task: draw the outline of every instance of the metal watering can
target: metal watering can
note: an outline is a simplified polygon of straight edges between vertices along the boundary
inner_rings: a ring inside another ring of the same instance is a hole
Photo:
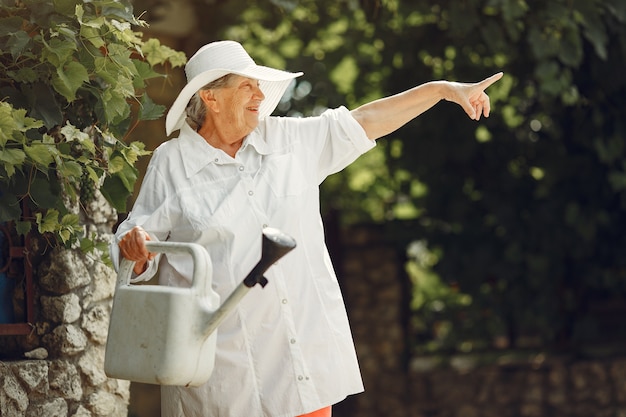
[[[184,288],[154,285],[130,285],[134,262],[123,259],[120,265],[109,326],[104,365],[106,375],[113,378],[160,385],[196,386],[205,383],[213,371],[216,342],[216,329],[250,289],[258,283],[263,287],[269,282],[263,275],[270,266],[296,246],[295,240],[276,229],[266,227],[263,231],[261,259],[242,282],[218,308],[219,296],[211,289],[212,265],[205,249],[198,244],[170,242],[145,242],[149,251],[168,253],[190,253],[194,264],[194,270],[191,287]]]

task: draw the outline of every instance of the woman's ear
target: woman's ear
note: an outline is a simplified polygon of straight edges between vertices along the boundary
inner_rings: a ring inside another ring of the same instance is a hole
[[[204,103],[207,108],[216,113],[220,111],[219,110],[217,104],[217,100],[216,100],[214,92],[211,90],[200,90],[199,95],[201,99]]]

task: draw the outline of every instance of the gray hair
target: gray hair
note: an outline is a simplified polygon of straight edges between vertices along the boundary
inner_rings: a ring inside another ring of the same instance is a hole
[[[228,85],[231,79],[235,74],[230,73],[219,78],[207,84],[192,96],[186,108],[187,122],[194,130],[198,130],[203,125],[206,115],[206,106],[199,94],[200,91],[210,90],[222,88]]]

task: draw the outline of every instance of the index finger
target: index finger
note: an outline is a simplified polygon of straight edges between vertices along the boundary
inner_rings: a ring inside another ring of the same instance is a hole
[[[502,78],[503,74],[503,72],[499,72],[489,77],[478,83],[478,84],[482,90],[484,90],[497,81]]]

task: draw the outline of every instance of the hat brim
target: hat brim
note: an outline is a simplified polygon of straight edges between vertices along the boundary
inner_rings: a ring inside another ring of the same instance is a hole
[[[293,73],[264,66],[256,65],[252,65],[242,70],[236,71],[224,69],[213,69],[200,73],[187,83],[187,85],[183,88],[170,108],[166,117],[166,132],[168,136],[174,131],[180,129],[183,125],[186,118],[186,113],[185,111],[189,101],[196,92],[209,83],[231,73],[261,81],[260,88],[265,97],[260,106],[259,111],[259,119],[269,116],[273,112],[292,80],[304,73],[301,72]]]

